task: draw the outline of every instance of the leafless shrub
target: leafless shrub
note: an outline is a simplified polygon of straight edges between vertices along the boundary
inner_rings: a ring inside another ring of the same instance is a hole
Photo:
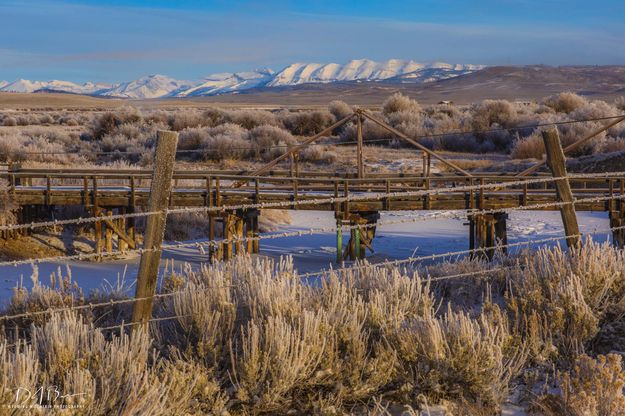
[[[513,104],[505,100],[484,100],[479,104],[475,105],[471,108],[472,118],[472,129],[478,132],[489,129],[494,126],[499,126],[505,128],[513,127],[516,123],[517,116],[517,112]]]
[[[114,133],[116,128],[124,124],[139,123],[142,119],[142,115],[135,107],[124,107],[114,112],[107,112],[97,116],[92,120],[91,131],[92,136],[97,140],[101,139],[106,135]]]
[[[337,121],[342,119],[353,113],[353,110],[351,106],[345,102],[340,100],[334,100],[329,103],[328,107],[328,111],[334,116]]]
[[[17,120],[13,117],[7,116],[9,117],[5,117],[3,121],[3,126],[16,126],[17,124]]]
[[[238,125],[228,123],[215,127],[206,129],[206,136],[202,140],[200,147],[203,152],[203,156],[205,160],[221,160],[225,159],[238,160],[244,159],[250,154],[251,150],[250,142],[248,138],[248,132],[243,128]]]
[[[387,116],[393,113],[402,112],[410,112],[417,113],[421,112],[421,107],[416,100],[411,99],[408,97],[398,92],[387,98],[383,104],[382,113]]]
[[[564,92],[559,94],[553,95],[544,99],[543,101],[544,105],[553,109],[554,111],[562,113],[570,113],[582,107],[588,103],[586,99],[574,93],[570,92]]]
[[[179,111],[172,113],[169,117],[168,123],[172,130],[176,131],[180,131],[187,128],[194,128],[198,127],[205,126],[204,119],[202,115],[199,111],[191,109],[192,110],[187,110]]]
[[[614,105],[617,109],[621,111],[625,111],[625,97],[621,96],[616,99],[615,98]]]
[[[293,135],[310,136],[320,132],[331,125],[336,121],[334,116],[330,112],[318,110],[317,111],[305,112],[299,112],[289,115],[284,121],[285,126]]]
[[[540,132],[537,132],[527,137],[521,138],[514,141],[511,151],[511,157],[515,159],[541,159],[545,153],[544,141]]]
[[[250,130],[249,135],[253,149],[254,157],[266,161],[270,161],[283,154],[287,151],[289,147],[296,144],[295,138],[287,131],[275,126],[267,125],[261,125]]]
[[[335,152],[328,149],[327,147],[319,145],[312,145],[307,147],[301,151],[299,156],[301,161],[323,164],[331,164],[335,162],[338,156]]]
[[[276,126],[279,124],[274,115],[268,111],[258,110],[239,110],[228,112],[226,116],[226,120],[231,123],[241,126],[245,129],[250,130],[256,127],[264,125],[271,125]],[[219,120],[219,115],[214,113],[208,113],[209,117],[213,116],[213,120]]]

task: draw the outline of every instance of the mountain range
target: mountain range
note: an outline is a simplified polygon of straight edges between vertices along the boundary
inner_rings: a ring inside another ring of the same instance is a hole
[[[195,97],[237,93],[255,89],[268,89],[306,84],[326,84],[338,82],[391,82],[420,84],[453,78],[483,69],[483,65],[437,63],[425,64],[409,60],[394,59],[381,62],[364,59],[350,61],[344,65],[333,63],[324,64],[312,63],[294,63],[277,72],[267,68],[246,72],[212,74],[196,82],[178,80],[162,75],[153,75],[145,76],[133,81],[111,84],[89,82],[82,84],[59,80],[47,81],[33,81],[21,79],[13,82],[0,81],[0,91],[29,93],[34,92],[58,92],[117,98],[144,99],[174,97]]]

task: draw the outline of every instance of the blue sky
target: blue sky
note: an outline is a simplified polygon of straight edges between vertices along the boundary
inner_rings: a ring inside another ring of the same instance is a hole
[[[268,66],[275,70],[293,62],[345,62],[351,59],[368,58],[378,60],[397,58],[426,62],[439,61],[496,65],[523,64],[625,64],[625,3],[621,0],[598,1],[562,0],[427,0],[415,1],[377,0],[343,1],[267,0],[263,1],[223,0],[201,1],[126,0],[108,1],[10,1],[0,0],[0,80],[28,79],[114,82],[133,79],[146,74],[161,73],[181,79],[194,80],[214,72],[246,70]]]

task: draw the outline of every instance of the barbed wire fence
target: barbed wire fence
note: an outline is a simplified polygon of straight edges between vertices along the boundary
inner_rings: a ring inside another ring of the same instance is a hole
[[[166,217],[170,214],[196,212],[200,213],[223,212],[236,210],[278,208],[302,206],[311,206],[356,201],[365,201],[403,197],[420,197],[462,192],[482,191],[489,189],[502,189],[510,187],[552,182],[556,183],[573,178],[599,178],[613,176],[624,176],[625,172],[612,172],[603,174],[569,174],[565,176],[526,179],[504,182],[411,191],[385,192],[372,192],[341,197],[324,197],[294,201],[282,201],[232,205],[173,208],[145,212],[37,222],[26,224],[11,224],[0,226],[0,230],[31,229],[54,226],[91,223],[96,221],[156,216]],[[446,258],[470,255],[493,249],[480,247],[471,249],[385,261],[377,263],[359,262],[347,267],[296,274],[299,279],[319,278],[372,268],[391,267]],[[20,319],[65,312],[89,310],[123,304],[135,304],[139,302],[166,298],[187,292],[181,290],[125,299],[110,299],[104,302],[81,304],[36,311],[29,311],[17,314],[0,316],[0,322],[14,321]],[[190,242],[174,244],[160,244],[158,248],[142,248],[126,251],[125,254],[142,254],[149,252],[180,248],[195,247],[201,250],[205,247],[227,243],[236,243],[251,240],[273,239],[333,232],[336,228],[316,228],[240,238],[215,240],[206,242]],[[511,213],[519,211],[572,206],[581,203],[618,201],[625,199],[625,195],[611,195],[551,202],[508,208],[462,210],[471,215],[482,215],[494,213]],[[90,253],[0,262],[0,266],[10,266],[87,259],[98,256],[120,254],[120,251],[110,253]],[[431,215],[410,216],[398,220],[384,221],[373,224],[356,225],[346,227],[362,229],[370,227],[404,223],[458,216],[457,212],[441,211]],[[441,281],[489,274],[506,269],[502,267],[492,267],[486,269],[450,275],[434,276],[427,275],[426,281]],[[573,237],[582,237],[580,233],[573,235],[568,235],[496,245],[495,249],[500,249],[535,245],[564,240]],[[152,317],[143,322],[133,322],[93,329],[102,330],[122,329],[145,323],[157,322],[185,317],[180,315],[174,315],[169,317]],[[586,234],[608,233],[625,229],[625,226],[618,226]],[[208,286],[197,289],[203,291],[234,286]],[[555,125],[563,123],[550,123],[547,125]],[[566,123],[582,122],[571,121]]]

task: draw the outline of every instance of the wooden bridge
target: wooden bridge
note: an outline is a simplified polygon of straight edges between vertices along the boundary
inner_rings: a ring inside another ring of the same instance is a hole
[[[339,226],[376,223],[380,211],[469,210],[471,248],[493,246],[497,239],[506,241],[506,214],[470,215],[475,210],[495,210],[539,205],[535,210],[557,210],[559,201],[553,181],[546,175],[534,175],[521,182],[517,176],[474,173],[471,177],[455,175],[370,174],[364,179],[348,173],[300,172],[298,176],[291,176],[291,171],[279,170],[268,171],[262,176],[246,176],[233,171],[175,171],[169,207],[224,207],[205,211],[209,218],[209,239],[252,237],[258,236],[258,217],[262,206],[289,209],[333,211]],[[18,169],[0,172],[0,177],[10,184],[9,193],[13,202],[19,206],[18,221],[26,224],[39,219],[52,217],[56,206],[79,206],[94,216],[140,212],[146,209],[150,192],[151,170]],[[619,225],[625,216],[625,204],[617,197],[625,194],[625,176],[596,175],[569,179],[578,211],[608,211],[613,224]],[[137,235],[133,218],[115,221],[105,220],[93,223],[97,251],[111,251],[116,236],[118,249],[135,248]],[[357,236],[352,233],[346,247],[346,257],[362,257],[375,234],[375,227],[369,227]],[[237,251],[258,252],[258,240],[252,240],[245,244],[227,244],[214,255],[227,259]],[[17,232],[5,231],[4,237],[15,237]],[[544,177],[544,182],[531,182]],[[355,247],[358,238],[360,247]]]
[[[424,210],[467,210],[470,227],[470,248],[492,248],[499,241],[506,242],[506,209],[522,207],[533,207],[538,210],[564,210],[557,202],[565,201],[569,204],[567,216],[574,218],[573,201],[576,210],[609,212],[612,228],[625,224],[625,175],[568,176],[566,196],[562,194],[561,182],[537,172],[546,160],[516,175],[468,172],[365,111],[358,109],[316,135],[305,139],[259,169],[252,172],[193,170],[175,170],[169,200],[169,207],[204,207],[209,219],[209,238],[212,242],[219,233],[226,240],[211,257],[228,259],[236,252],[258,252],[258,217],[262,208],[302,209],[333,211],[337,220],[337,259],[363,257],[375,234],[375,225],[381,211]],[[148,207],[152,172],[145,170],[25,169],[18,167],[0,171],[0,177],[10,184],[9,197],[18,207],[18,220],[25,224],[44,216],[51,216],[55,206],[81,206],[95,217],[138,212]],[[422,151],[424,164],[420,172],[406,173],[367,173],[363,157],[363,123],[365,119],[387,130],[395,136]],[[355,172],[300,172],[296,163],[299,152],[320,138],[331,134],[337,128],[350,121],[355,122],[357,138],[357,168]],[[94,221],[96,252],[113,251],[113,238],[117,237],[119,250],[137,247],[134,217]],[[552,137],[553,157],[559,156],[562,176],[566,176],[563,154],[578,147],[598,134],[624,120],[624,115],[562,150],[555,129]],[[430,163],[434,159],[456,172],[451,174],[431,174]],[[342,227],[347,224],[350,229],[350,239],[344,252],[342,242]],[[625,243],[625,230],[614,231],[614,241],[621,246]],[[2,230],[4,238],[15,237],[18,233],[13,229]],[[292,162],[290,170],[278,170],[279,164],[288,160]]]

